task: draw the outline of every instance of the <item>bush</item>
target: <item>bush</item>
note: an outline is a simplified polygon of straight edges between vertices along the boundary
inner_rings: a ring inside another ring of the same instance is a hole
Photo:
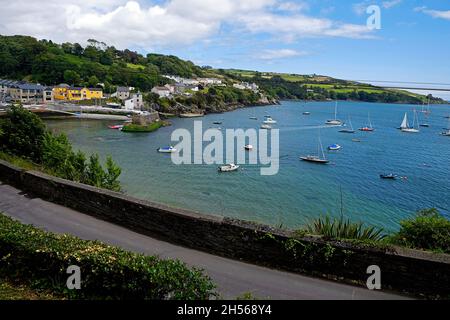
[[[7,117],[0,122],[0,148],[5,151],[11,154],[29,159],[40,164],[42,157],[42,145],[45,133],[45,126],[41,119],[34,114],[21,107],[13,106],[7,111]]]
[[[42,120],[32,113],[21,107],[13,107],[8,114],[9,116],[0,123],[0,148],[13,156],[22,157],[42,166],[47,172],[62,178],[90,185],[115,191],[121,191],[120,184],[118,180],[121,170],[110,157],[107,158],[105,171],[100,163],[98,155],[91,155],[89,163],[87,163],[85,154],[80,151],[75,153],[68,139],[64,134],[56,135],[46,130],[45,125]]]
[[[418,249],[430,250],[447,253],[450,253],[450,221],[440,214],[437,209],[430,209],[419,211],[414,219],[406,220],[401,222],[401,230],[391,238],[391,242],[400,245]]]
[[[66,235],[57,235],[45,232],[30,226],[26,226],[0,214],[0,274],[9,280],[28,285],[39,290],[49,290],[55,294],[64,297],[74,299],[146,299],[150,300],[169,299],[181,299],[185,300],[200,299],[208,299],[216,295],[212,281],[196,269],[190,269],[180,262],[160,259],[128,252],[98,242],[86,241]],[[68,290],[66,286],[67,276],[66,271],[68,267],[74,265],[79,266],[81,270],[82,290]]]
[[[349,220],[346,220],[342,217],[338,219],[327,216],[324,218],[322,217],[315,220],[309,225],[307,226],[306,231],[311,234],[320,235],[328,239],[343,239],[350,240],[373,241],[381,241],[386,237],[383,233],[383,229],[365,226],[363,223],[354,223]]]

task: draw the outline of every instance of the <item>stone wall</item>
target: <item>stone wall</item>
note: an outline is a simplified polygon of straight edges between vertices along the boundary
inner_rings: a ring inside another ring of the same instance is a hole
[[[162,240],[226,257],[293,272],[361,284],[367,281],[367,268],[372,265],[379,265],[382,271],[382,283],[384,288],[408,293],[450,297],[450,256],[419,251],[396,248],[389,249],[371,248],[344,242],[326,242],[318,238],[296,238],[289,232],[262,225],[216,216],[202,215],[186,210],[176,209],[146,201],[135,199],[125,195],[91,187],[53,177],[37,172],[25,172],[0,160],[0,181],[13,185],[38,197],[60,204],[101,219]]]

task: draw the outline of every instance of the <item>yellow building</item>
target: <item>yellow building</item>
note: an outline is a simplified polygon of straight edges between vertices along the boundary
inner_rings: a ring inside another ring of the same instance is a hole
[[[55,100],[73,101],[77,101],[97,99],[103,99],[103,90],[96,88],[72,87],[65,84],[61,84],[53,89],[54,97]]]

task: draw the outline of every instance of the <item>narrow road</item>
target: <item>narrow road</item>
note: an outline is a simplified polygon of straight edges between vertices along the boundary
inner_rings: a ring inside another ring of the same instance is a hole
[[[30,197],[19,190],[4,184],[0,184],[0,211],[9,216],[26,224],[30,224],[52,232],[70,234],[86,240],[97,240],[132,251],[149,255],[157,255],[163,258],[179,259],[189,265],[204,269],[217,285],[223,298],[234,299],[242,294],[250,292],[256,297],[264,299],[304,299],[311,300],[320,299],[324,300],[361,299],[367,300],[400,299],[404,297],[389,293],[370,291],[365,289],[328,281],[270,269],[224,258],[178,246],[157,240],[91,217],[73,210],[36,198]]]

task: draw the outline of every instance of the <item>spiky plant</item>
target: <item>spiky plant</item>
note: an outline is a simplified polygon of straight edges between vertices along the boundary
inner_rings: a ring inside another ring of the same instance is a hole
[[[314,220],[306,228],[307,232],[311,234],[324,236],[325,238],[332,239],[342,239],[368,241],[382,241],[386,236],[383,229],[375,227],[367,226],[362,223],[356,223],[344,218],[342,215],[340,218],[333,218],[329,216],[321,217]]]

